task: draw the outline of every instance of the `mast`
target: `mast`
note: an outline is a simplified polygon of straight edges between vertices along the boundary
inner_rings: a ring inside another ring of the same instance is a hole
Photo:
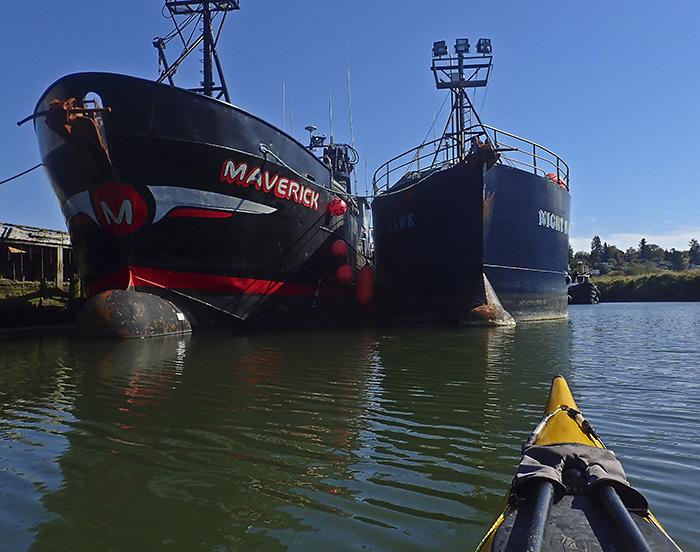
[[[433,44],[433,58],[431,68],[438,89],[449,89],[452,94],[452,113],[450,117],[453,126],[451,136],[456,148],[457,158],[464,159],[468,152],[467,140],[466,115],[467,111],[473,114],[479,126],[483,127],[481,120],[466,92],[466,89],[483,87],[487,85],[492,65],[492,55],[491,43],[489,39],[481,38],[477,41],[477,55],[469,55],[470,46],[468,38],[457,38],[454,47],[455,55],[449,55],[448,48],[445,41],[438,41]]]
[[[458,158],[463,159],[465,155],[465,139],[464,132],[465,126],[464,119],[465,121],[464,112],[464,99],[462,93],[457,93],[457,125],[459,134],[458,137]],[[457,50],[458,60],[458,81],[461,82],[464,80],[464,53],[462,49]]]
[[[211,12],[210,3],[207,1],[202,4],[203,31],[204,35],[203,58],[203,93],[207,96],[213,96],[213,91],[214,87],[212,67],[212,57],[213,42],[211,30]]]
[[[181,63],[202,43],[202,51],[203,78],[200,88],[189,89],[213,98],[217,92],[216,99],[223,97],[227,102],[231,101],[216,48],[227,12],[239,9],[239,0],[212,1],[192,0],[165,0],[165,6],[175,25],[175,30],[162,39],[158,37],[152,42],[158,51],[160,64],[163,68],[156,82],[162,82],[166,79],[174,86],[173,77]],[[183,43],[183,51],[177,59],[169,66],[164,53],[166,44],[179,35]],[[185,40],[182,30],[191,25],[201,24],[202,32],[197,36],[190,35],[189,39]],[[176,16],[186,16],[183,24],[179,26],[176,20]],[[214,67],[218,76],[218,86],[215,80]],[[214,29],[217,18],[219,23],[215,34]]]

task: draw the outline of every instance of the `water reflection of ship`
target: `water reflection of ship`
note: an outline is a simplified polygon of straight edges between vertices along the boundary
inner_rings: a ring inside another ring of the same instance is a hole
[[[301,341],[298,334],[273,336],[199,337],[188,342],[175,338],[70,347],[69,360],[74,372],[74,423],[64,436],[68,444],[57,463],[63,475],[61,487],[45,494],[42,503],[54,519],[39,525],[35,546],[50,548],[60,542],[83,542],[89,547],[129,548],[138,537],[140,545],[157,547],[165,534],[181,549],[224,546],[236,541],[249,549],[287,538],[283,532],[270,538],[268,530],[285,528],[298,531],[304,528],[306,507],[311,503],[335,516],[332,504],[352,492],[340,482],[352,479],[347,470],[361,430],[366,400],[361,374],[369,372],[372,339],[365,335],[310,335]],[[338,354],[338,349],[351,353],[346,358]]]
[[[3,392],[3,424],[10,431],[3,437],[9,445],[2,459],[13,475],[3,483],[6,504],[16,503],[17,519],[7,516],[4,520],[14,527],[11,549],[29,549],[32,545],[32,532],[40,542],[46,533],[51,544],[48,548],[59,548],[56,543],[82,542],[80,535],[74,535],[72,541],[54,541],[57,521],[101,509],[96,497],[101,496],[106,510],[112,497],[121,497],[127,502],[131,485],[120,485],[111,475],[102,458],[116,459],[129,456],[129,448],[148,447],[148,442],[127,441],[147,412],[168,400],[181,372],[187,340],[173,339],[152,340],[147,346],[142,342],[132,341],[121,344],[94,342],[76,342],[54,339],[13,342],[4,345],[0,373]],[[65,493],[76,499],[62,507],[61,502]],[[83,416],[87,412],[101,412],[97,417]],[[123,481],[135,476],[135,471],[125,476]],[[87,522],[84,530],[91,532]]]
[[[451,381],[468,383],[469,395],[463,396],[460,391],[454,398],[466,408],[481,404],[485,393],[493,387],[504,401],[514,404],[531,402],[541,410],[541,389],[547,389],[552,376],[557,373],[567,374],[571,371],[570,352],[570,328],[567,321],[543,321],[514,327],[466,330],[441,328],[410,330],[396,330],[395,335],[377,341],[378,362],[382,368],[382,393],[405,390],[409,380],[408,375],[414,375],[433,397],[436,390],[443,390],[450,396],[450,389],[443,386]]]
[[[46,386],[25,385],[16,400],[36,401],[41,394],[49,395],[59,383],[70,398],[70,423],[52,436],[52,443],[61,442],[60,457],[52,461],[61,474],[56,485],[42,486],[44,516],[36,520],[36,548],[58,548],[66,542],[81,542],[85,548],[130,548],[137,538],[141,546],[159,548],[164,534],[179,548],[303,546],[312,542],[330,546],[342,533],[396,547],[445,548],[444,542],[469,542],[488,521],[514,465],[523,430],[539,415],[540,391],[554,371],[568,372],[568,323],[523,324],[513,331],[399,330],[375,336],[369,333],[280,334],[263,336],[194,336],[187,342],[176,338],[115,343],[63,342],[59,351],[43,350],[43,365],[66,376],[40,375]],[[28,352],[18,348],[8,363]]]
[[[540,416],[541,389],[546,388],[552,375],[570,372],[569,326],[566,320],[525,324],[515,328],[471,329],[467,332],[447,329],[414,332],[406,331],[379,339],[377,343],[378,361],[381,367],[381,386],[377,389],[374,401],[382,406],[368,438],[362,441],[374,466],[366,478],[374,483],[374,495],[381,496],[385,489],[393,489],[393,502],[384,502],[383,507],[397,511],[388,516],[397,524],[398,512],[406,512],[406,504],[425,504],[402,520],[404,531],[435,535],[435,541],[424,543],[425,549],[445,547],[439,539],[453,537],[452,542],[478,544],[478,524],[487,524],[491,517],[490,508],[496,508],[519,455],[525,427]],[[365,501],[371,501],[370,491],[364,490]]]
[[[523,324],[518,328],[497,328],[488,333],[486,342],[485,392],[488,397],[487,409],[484,413],[486,419],[493,415],[502,417],[504,412],[521,409],[526,416],[539,416],[541,412],[541,389],[547,389],[553,376],[559,374],[568,375],[571,371],[570,325],[565,321],[542,321],[535,323]]]
[[[34,539],[33,530],[37,524],[51,519],[54,515],[41,505],[44,493],[57,491],[64,481],[57,461],[70,447],[69,441],[62,433],[74,419],[72,414],[75,384],[66,343],[61,340],[49,338],[38,340],[3,341],[0,359],[0,433],[2,440],[0,448],[0,483],[3,505],[0,523],[0,541],[4,550],[29,550]]]

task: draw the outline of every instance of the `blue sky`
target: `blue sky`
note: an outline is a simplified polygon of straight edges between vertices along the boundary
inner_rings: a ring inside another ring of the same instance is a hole
[[[700,190],[700,103],[695,99],[700,86],[700,4],[689,1],[625,1],[590,3],[559,1],[518,2],[451,0],[435,2],[403,1],[241,0],[241,10],[230,15],[219,49],[234,103],[282,126],[281,86],[286,84],[286,127],[304,141],[309,122],[328,131],[328,94],[333,94],[335,140],[349,140],[346,82],[347,64],[351,65],[353,116],[356,142],[362,158],[357,172],[362,187],[365,179],[365,159],[369,175],[385,160],[421,142],[445,94],[435,90],[429,68],[431,42],[440,39],[491,37],[494,49],[494,70],[481,112],[486,123],[535,140],[560,154],[572,168],[572,243],[577,250],[587,248],[593,234],[624,248],[637,243],[642,236],[664,247],[686,248],[690,237],[700,238]],[[93,3],[80,0],[53,2],[13,2],[4,7],[2,79],[4,90],[0,111],[0,180],[40,162],[31,124],[17,128],[15,122],[30,114],[38,97],[49,84],[66,73],[87,70],[104,70],[154,78],[158,61],[150,40],[171,30],[157,0],[127,0]],[[62,216],[45,175],[38,171],[0,187],[0,221],[64,229]],[[175,81],[182,86],[196,86],[199,67],[195,64]],[[174,47],[167,52],[171,60],[176,54]]]

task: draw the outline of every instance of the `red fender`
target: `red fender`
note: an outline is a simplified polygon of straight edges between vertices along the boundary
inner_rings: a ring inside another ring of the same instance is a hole
[[[359,272],[356,294],[356,298],[361,305],[366,306],[372,302],[374,293],[374,284],[375,276],[374,269],[368,265],[365,265]]]

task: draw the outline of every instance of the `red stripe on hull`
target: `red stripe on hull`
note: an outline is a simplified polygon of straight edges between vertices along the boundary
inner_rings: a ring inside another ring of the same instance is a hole
[[[180,207],[169,212],[167,216],[169,218],[210,218],[214,219],[229,218],[234,214],[231,212],[217,210],[198,208],[190,208]]]
[[[311,296],[318,292],[318,288],[314,286],[276,281],[199,273],[181,272],[155,268],[141,267],[127,267],[91,283],[87,286],[89,296],[111,289],[125,289],[130,286],[138,288],[147,287],[197,291],[228,292],[234,294],[259,295]]]

